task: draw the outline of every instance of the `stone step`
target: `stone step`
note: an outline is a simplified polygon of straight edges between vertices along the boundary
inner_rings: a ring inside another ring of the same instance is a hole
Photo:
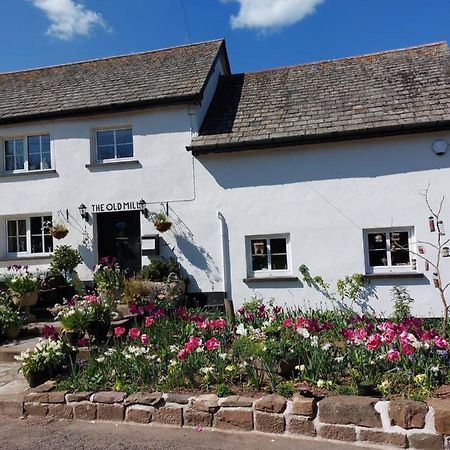
[[[22,351],[26,351],[28,349],[33,349],[38,341],[38,337],[33,337],[35,338],[21,339],[9,342],[7,342],[0,346],[0,362],[16,362],[14,356],[19,355]]]

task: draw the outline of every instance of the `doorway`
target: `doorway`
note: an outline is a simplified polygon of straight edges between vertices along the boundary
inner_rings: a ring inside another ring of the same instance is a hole
[[[140,271],[141,267],[141,238],[140,215],[140,211],[129,211],[125,212],[101,213],[97,214],[97,224],[98,256],[99,260],[104,257],[112,256],[116,257],[122,269],[126,270],[127,275],[133,275]]]

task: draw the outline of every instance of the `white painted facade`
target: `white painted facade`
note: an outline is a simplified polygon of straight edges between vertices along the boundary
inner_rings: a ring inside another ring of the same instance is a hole
[[[190,105],[157,108],[124,113],[69,118],[0,127],[0,139],[37,134],[51,134],[52,171],[0,176],[0,267],[18,263],[40,268],[48,267],[50,256],[12,257],[6,253],[6,219],[50,214],[64,222],[68,211],[68,236],[58,243],[70,244],[81,251],[85,264],[78,269],[81,279],[90,280],[92,267],[97,261],[96,214],[92,214],[92,204],[115,202],[136,202],[144,198],[150,211],[159,211],[162,203],[168,202],[170,219],[175,223],[171,230],[163,234],[162,256],[175,254],[190,278],[189,291],[226,292],[237,307],[255,294],[283,305],[315,305],[325,301],[323,297],[297,279],[268,281],[248,280],[248,256],[246,252],[246,236],[289,235],[288,276],[298,277],[298,265],[306,264],[313,274],[320,274],[333,285],[338,278],[366,271],[363,231],[376,228],[413,227],[415,240],[429,240],[434,238],[428,231],[428,212],[421,194],[429,183],[432,202],[437,204],[450,188],[450,153],[436,156],[430,148],[436,139],[450,140],[450,133],[426,133],[414,135],[251,151],[193,157],[186,149],[201,124],[222,70],[219,64],[206,89],[201,107]],[[423,262],[418,258],[416,271],[424,277],[370,280],[370,287],[373,291],[366,307],[388,314],[391,309],[390,288],[394,285],[406,285],[415,299],[414,312],[426,316],[439,316],[441,311],[437,290],[432,286],[432,271],[425,271]],[[132,127],[134,155],[129,162],[95,164],[95,131],[99,129]],[[141,235],[156,233],[151,222],[141,215]],[[91,216],[88,224],[81,219],[78,208],[82,202],[86,205]],[[446,205],[443,218],[450,225],[450,205]],[[442,263],[450,270],[450,258]],[[142,257],[142,265],[148,262],[148,257]]]

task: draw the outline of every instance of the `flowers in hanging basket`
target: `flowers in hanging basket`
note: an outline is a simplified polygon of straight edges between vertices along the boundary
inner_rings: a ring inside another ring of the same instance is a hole
[[[64,224],[60,223],[49,223],[51,224],[47,224],[47,227],[49,232],[54,238],[59,240],[65,238],[67,235],[69,231],[67,227]]]
[[[155,227],[158,231],[163,232],[164,232],[170,229],[172,225],[172,223],[164,212],[158,212],[160,213],[155,213],[152,218]]]

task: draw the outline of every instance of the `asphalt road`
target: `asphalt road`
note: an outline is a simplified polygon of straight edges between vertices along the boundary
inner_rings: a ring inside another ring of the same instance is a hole
[[[8,417],[0,416],[0,450],[141,450],[147,449],[170,450],[250,450],[254,449],[263,450],[267,449],[274,450],[348,450],[351,446],[347,444],[341,444],[273,436],[267,436],[245,433],[230,433],[211,431],[196,431],[192,429],[180,429],[161,426],[105,423],[98,422],[94,423],[77,421],[54,421],[44,418],[13,419]],[[366,447],[352,447],[357,449],[363,449]]]

